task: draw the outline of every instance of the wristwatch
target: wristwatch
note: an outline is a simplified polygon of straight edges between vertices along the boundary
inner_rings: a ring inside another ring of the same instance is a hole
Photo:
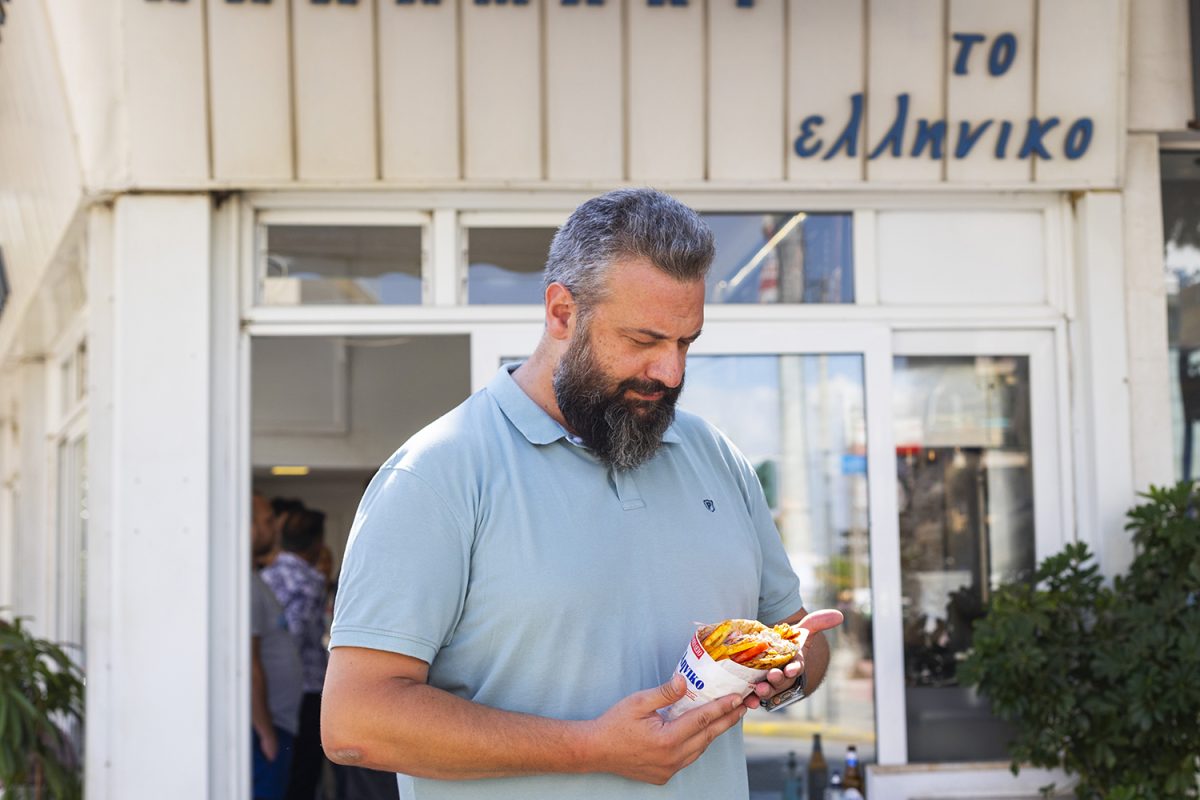
[[[795,684],[790,688],[772,697],[765,699],[762,703],[762,707],[769,711],[776,711],[806,698],[805,692],[806,684],[806,673],[801,673]]]

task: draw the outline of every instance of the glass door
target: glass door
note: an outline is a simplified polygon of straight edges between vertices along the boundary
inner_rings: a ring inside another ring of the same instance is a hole
[[[689,354],[685,386],[678,406],[706,419],[727,434],[755,466],[809,609],[838,607],[846,614],[847,624],[831,634],[834,656],[823,689],[808,701],[777,713],[755,712],[746,719],[748,758],[777,761],[789,751],[808,755],[813,733],[822,733],[826,756],[836,763],[851,743],[866,760],[901,764],[905,754],[901,670],[876,670],[875,664],[901,664],[898,562],[890,404],[891,358],[889,336],[885,326],[798,325],[794,323],[736,323],[710,320]],[[471,336],[473,388],[483,387],[502,362],[529,355],[541,333],[541,325],[490,327]]]
[[[1071,528],[1060,499],[1064,485],[1056,437],[1058,409],[1053,362],[1053,331],[898,333],[895,340],[893,399],[901,574],[900,595],[904,619],[904,669],[909,762],[1006,761],[1010,728],[992,716],[984,700],[958,683],[955,668],[971,644],[973,623],[982,616],[992,591],[1001,584],[1030,578],[1037,560],[1059,550]]]

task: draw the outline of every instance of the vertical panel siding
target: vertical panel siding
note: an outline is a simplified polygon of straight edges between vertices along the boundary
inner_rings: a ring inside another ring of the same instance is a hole
[[[918,159],[912,156],[919,120],[938,121],[944,117],[944,0],[870,0],[868,7],[869,45],[870,51],[868,79],[867,124],[868,178],[872,181],[906,181],[939,182],[942,176],[943,160],[930,157],[931,149],[927,147]],[[907,100],[906,119],[901,127],[900,156],[895,156],[888,146],[873,159],[869,158],[897,122],[900,102],[905,96]]]
[[[539,0],[530,0],[526,5],[482,3],[471,0],[463,3],[462,53],[464,77],[465,171],[468,178],[493,180],[512,179],[536,179],[542,176],[541,152],[541,54]]]
[[[645,0],[628,0],[629,28],[628,37],[630,178],[635,181],[702,179],[705,175],[704,8],[702,0],[691,0],[688,5],[649,6]]]
[[[209,176],[203,13],[200,3],[148,3],[143,0],[126,0],[123,4],[125,77],[131,176],[135,184],[186,185],[205,182]]]
[[[298,178],[311,180],[332,179],[362,180],[376,177],[375,77],[373,0],[363,0],[354,6],[339,3],[315,4],[307,0],[296,0],[292,5],[294,43],[293,47],[296,105],[295,116]]]
[[[949,0],[950,34],[983,35],[984,41],[967,45],[949,38],[946,65],[948,103],[948,149],[946,161],[948,181],[958,183],[989,182],[1026,182],[1032,179],[1032,167],[1029,159],[1019,159],[1020,137],[1015,135],[1033,112],[1033,70],[1035,49],[1033,0]],[[957,153],[961,123],[966,123],[969,131],[977,132],[986,120],[993,120],[980,134],[961,159]],[[1003,121],[1010,121],[1012,126],[1004,157],[997,157],[997,147],[1003,136]],[[1017,46],[1009,64],[1007,40],[996,38],[1004,34],[1012,34]],[[955,73],[960,60],[966,74]]]
[[[622,10],[620,0],[609,0],[600,6],[581,2],[566,5],[558,0],[546,0],[546,35],[547,61],[545,69],[547,108],[547,158],[548,176],[551,180],[590,179],[616,180],[622,178],[624,157],[623,58]]]
[[[755,0],[751,7],[739,7],[734,0],[709,0],[709,178],[716,180],[782,180],[785,159],[784,140],[784,0]]]
[[[1039,0],[1037,115],[1044,120],[1055,116],[1061,121],[1043,137],[1052,159],[1038,158],[1034,165],[1036,181],[1069,181],[1081,185],[1114,185],[1118,179],[1119,143],[1124,122],[1120,107],[1124,69],[1122,54],[1125,31],[1123,0]],[[1068,159],[1065,152],[1071,127],[1081,118],[1091,118],[1094,132],[1087,148],[1078,159]]]
[[[289,77],[288,6],[284,3],[228,3],[223,0],[208,0],[210,104],[214,177],[229,180],[284,180],[292,177],[293,165]]]
[[[379,8],[379,71],[382,174],[384,179],[431,178],[453,179],[460,176],[458,39],[457,26],[458,4],[450,0],[435,4],[422,2],[400,4],[387,0],[381,0]]]
[[[864,17],[864,0],[789,0],[788,41],[788,174],[790,180],[819,180],[854,181],[862,179],[865,141],[865,121],[860,113],[856,133],[851,129],[853,146],[834,147],[853,119],[852,98],[865,90]],[[801,149],[813,154],[802,158],[796,151],[797,140],[802,134],[802,123],[814,116],[822,118],[819,124],[812,120],[809,129],[814,134],[801,143]],[[811,150],[819,139],[819,150]]]

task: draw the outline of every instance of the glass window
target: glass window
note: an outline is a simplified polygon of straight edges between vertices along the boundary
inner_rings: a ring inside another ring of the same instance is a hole
[[[1200,421],[1200,152],[1164,152],[1161,157],[1163,224],[1165,245],[1164,264],[1167,287],[1168,332],[1175,472],[1178,479],[1191,480],[1198,476],[1198,460],[1195,443],[1196,426]]]
[[[551,242],[557,229],[553,227],[472,227],[467,230],[467,272],[469,304],[543,304],[543,273]]]
[[[896,357],[893,402],[896,443],[908,742],[910,762],[1007,760],[1008,727],[993,717],[984,700],[956,683],[956,663],[971,645],[972,627],[996,585],[1029,577],[1035,565],[1029,366],[1027,357]]]
[[[715,234],[716,256],[709,275],[706,301],[712,303],[854,303],[854,279],[852,241],[852,216],[848,213],[709,213],[701,215]]]
[[[351,226],[269,225],[266,234],[266,262],[259,302],[273,306],[352,304],[412,305],[422,303],[422,229],[416,226]]]
[[[845,612],[847,623],[829,633],[834,656],[821,691],[808,700],[774,713],[755,711],[745,721],[750,759],[770,757],[780,759],[790,751],[808,754],[813,733],[821,731],[832,766],[852,743],[867,762],[875,759],[874,659],[871,620],[863,357],[857,355],[724,355],[690,356],[680,407],[701,415],[726,433],[754,465],[792,564],[799,578],[805,607],[811,610],[833,606]]]

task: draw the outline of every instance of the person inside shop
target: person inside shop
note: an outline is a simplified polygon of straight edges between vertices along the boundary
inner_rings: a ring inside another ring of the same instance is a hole
[[[326,577],[316,566],[324,545],[325,533],[325,514],[317,510],[303,507],[290,510],[282,527],[281,550],[269,566],[262,569],[261,576],[281,604],[288,628],[297,645],[303,670],[303,693],[286,800],[314,800],[325,768],[325,758],[320,743],[319,725],[321,696],[328,657],[325,645],[325,607],[327,591]]]
[[[257,565],[264,556],[277,549],[278,532],[272,507],[263,495],[255,493],[252,502],[252,560],[250,593],[251,607],[251,696],[253,796],[257,800],[283,800],[289,780],[293,749],[292,742],[298,728],[302,689],[302,671],[298,648],[288,628],[282,607],[272,591],[263,580]]]
[[[740,719],[770,696],[801,699],[820,683],[829,660],[828,645],[819,631],[841,623],[835,610],[814,613],[804,624],[814,633],[794,661],[769,673],[746,697],[726,694],[669,721],[659,712],[684,697],[689,687],[675,669],[698,623],[735,618],[798,622],[806,616],[799,590],[753,467],[725,436],[698,417],[676,410],[689,346],[702,334],[706,273],[714,256],[713,236],[696,212],[657,190],[629,189],[593,198],[577,208],[553,239],[544,278],[545,333],[528,361],[502,366],[487,387],[410,439],[379,470],[360,503],[342,566],[323,704],[323,742],[333,761],[398,771],[402,798],[440,798],[746,798],[748,786]]]

